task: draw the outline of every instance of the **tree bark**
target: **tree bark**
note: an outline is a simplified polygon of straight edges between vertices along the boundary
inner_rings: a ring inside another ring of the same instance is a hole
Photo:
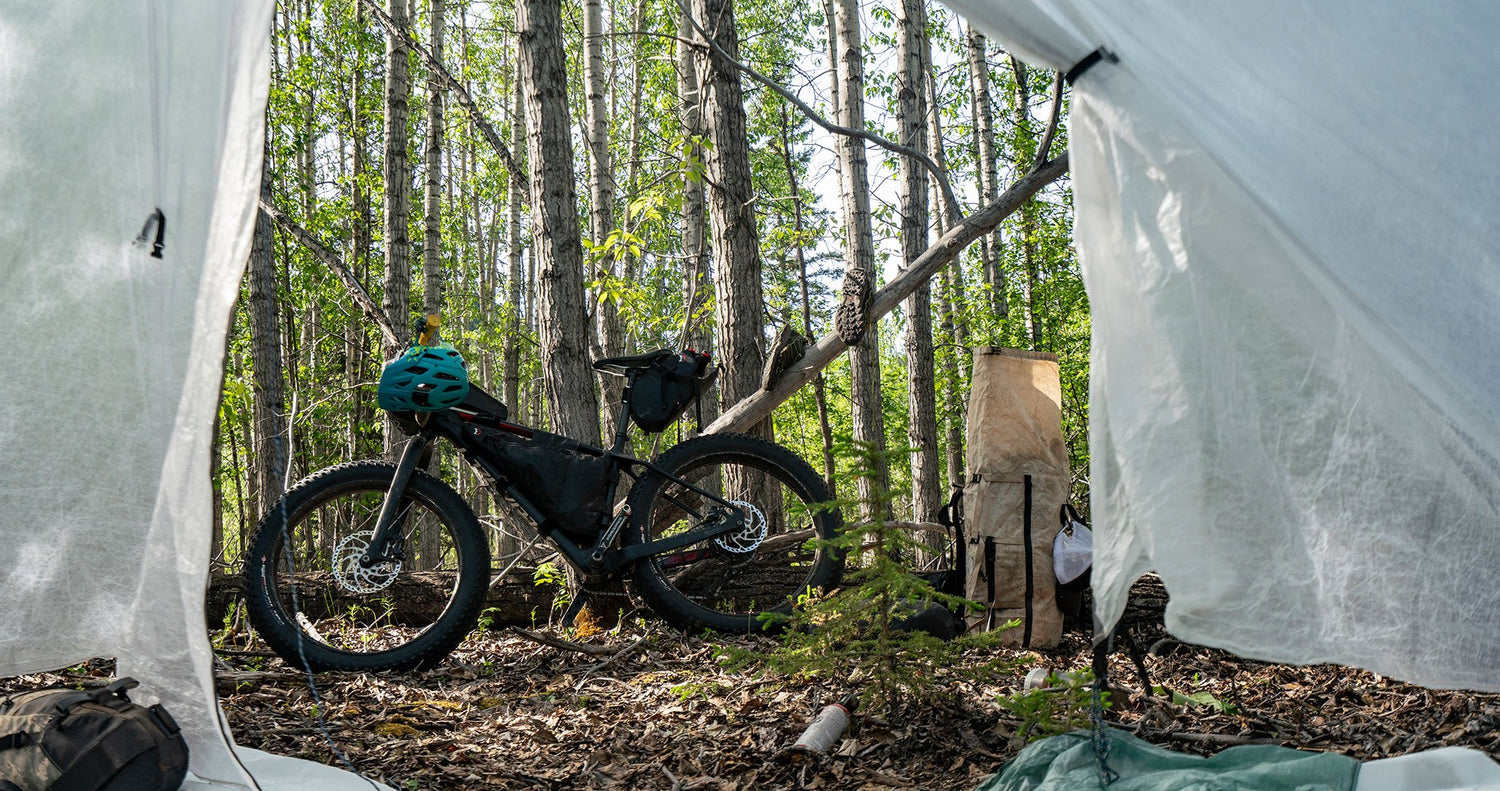
[[[702,117],[703,107],[699,62],[692,47],[695,32],[685,13],[679,12],[677,51],[677,86],[679,102],[679,118],[683,144],[681,217],[682,233],[684,326],[681,344],[705,352],[714,352],[712,333],[698,321],[698,315],[706,300],[708,271],[706,249],[706,209],[703,167],[704,150],[699,141],[704,133]],[[707,397],[700,401],[705,421],[712,422],[719,413],[719,399]]]
[[[590,237],[594,246],[603,245],[615,228],[614,210],[615,192],[614,171],[609,142],[610,114],[606,105],[604,42],[606,37],[601,0],[583,0],[583,34],[586,137],[590,179]],[[619,256],[618,247],[608,250],[597,250],[590,255],[594,268],[591,279],[600,281],[596,314],[597,333],[603,356],[616,356],[623,353],[624,346],[617,302],[610,296],[618,271]],[[619,417],[619,394],[624,385],[617,377],[607,377],[602,381],[603,435],[612,436]]]
[[[281,495],[289,459],[280,331],[280,315],[271,218],[263,211],[257,214],[248,269],[248,298],[253,376],[253,450],[250,512],[255,519]],[[262,174],[261,187],[262,200],[268,199],[271,187],[269,169]]]
[[[1019,208],[1022,202],[1067,172],[1069,156],[1065,153],[1029,172],[994,202],[966,217],[923,253],[921,257],[875,294],[869,313],[873,321],[887,314],[919,285],[958,257],[967,246],[984,234],[992,231],[1001,221]],[[781,403],[806,384],[847,348],[836,332],[826,335],[808,349],[806,355],[789,369],[771,390],[763,390],[736,404],[705,429],[705,433],[735,432],[764,419]]]
[[[599,445],[598,408],[588,356],[588,325],[584,308],[582,252],[572,174],[573,156],[567,95],[567,74],[563,51],[560,0],[521,0],[516,9],[521,42],[520,63],[527,129],[533,248],[538,280],[539,334],[544,370],[543,380],[551,428],[588,444]]]
[[[1033,351],[1042,349],[1042,329],[1037,317],[1035,294],[1039,280],[1036,247],[1036,226],[1033,203],[1029,200],[1020,210],[1019,232],[1023,267],[1025,276],[1024,282],[1025,326]],[[1028,150],[1036,141],[1031,127],[1029,82],[1027,76],[1027,67],[1012,54],[1009,59],[1015,79],[1015,102],[1014,113],[1017,141],[1016,151],[1018,171],[1025,171],[1030,165]]]
[[[942,356],[942,379],[947,480],[950,490],[964,485],[964,438],[965,403],[964,368],[960,360],[969,354],[966,322],[962,314],[963,271],[959,262],[941,268],[941,335],[948,339],[950,352]],[[946,168],[946,155],[940,113],[934,110],[940,106],[930,55],[927,59],[926,90],[929,109],[930,137],[933,159]],[[960,218],[945,204],[941,204],[937,226],[940,237],[960,222]]]
[[[939,477],[931,293],[930,283],[924,281],[905,302],[907,323],[905,336],[907,360],[909,415],[908,436],[912,485],[912,518],[917,521],[935,521],[943,500]],[[902,145],[927,153],[926,51],[926,10],[923,0],[902,0],[900,9],[898,55],[901,65],[897,80],[897,119]],[[903,184],[901,236],[904,266],[911,266],[926,250],[928,237],[928,173],[909,158],[901,158],[900,169]]]
[[[437,314],[442,312],[443,306],[441,259],[442,233],[441,215],[443,180],[444,114],[444,81],[433,72],[429,72],[427,88],[429,97],[424,165],[425,172],[423,261],[424,277],[423,314]],[[444,47],[445,0],[430,0],[431,31],[430,48],[435,58],[441,61]]]
[[[385,258],[383,311],[391,322],[395,337],[384,349],[385,360],[394,357],[405,345],[409,336],[410,246],[408,224],[408,207],[411,176],[407,150],[407,120],[410,89],[408,75],[408,50],[403,36],[390,36],[386,47],[384,196]],[[405,436],[387,414],[385,420],[385,450],[388,455],[395,455]],[[404,32],[407,22],[407,0],[390,0],[389,15],[397,29]]]
[[[349,118],[351,158],[350,188],[351,196],[351,260],[355,282],[363,282],[368,273],[373,221],[371,214],[370,198],[364,177],[368,166],[366,148],[366,117],[362,110],[364,87],[363,60],[357,47],[354,53],[347,114]],[[366,327],[359,314],[351,311],[345,325],[344,350],[344,383],[351,396],[347,422],[348,458],[362,458],[364,454],[361,444],[362,433],[374,422],[370,388],[360,386],[366,378],[368,353]],[[355,5],[355,30],[363,30],[364,16],[363,5]]]
[[[874,264],[874,245],[868,186],[868,165],[863,141],[843,135],[837,142],[840,163],[841,191],[846,241],[846,271],[861,270],[872,285],[878,282]],[[877,315],[870,315],[864,337],[850,351],[853,439],[879,448],[885,446],[879,355]],[[840,125],[856,129],[865,127],[863,49],[857,0],[835,0],[834,12],[838,58]],[[857,489],[862,519],[870,519],[877,491],[889,491],[889,473],[884,461],[878,461],[873,477],[859,476]]]
[[[525,327],[523,323],[522,286],[523,281],[522,260],[523,250],[522,227],[522,197],[526,189],[525,181],[512,170],[509,182],[507,200],[508,265],[507,274],[508,301],[509,309],[504,340],[504,402],[514,411],[516,420],[522,423],[526,422],[527,410],[520,391],[520,337]],[[520,42],[518,37],[513,72],[514,88],[511,94],[510,122],[513,143],[522,142],[525,125],[522,83],[519,70]]]
[[[746,130],[746,120],[737,61],[739,47],[732,0],[694,0],[693,12],[718,46],[710,51],[701,90],[711,121],[706,125],[711,145],[707,159],[708,205],[714,240],[711,253],[714,272],[718,357],[724,373],[719,380],[721,400],[728,405],[759,391],[763,362],[763,300],[756,215]],[[769,422],[746,429],[769,437]]]
[[[442,262],[442,210],[444,163],[444,81],[430,69],[427,82],[428,106],[424,158],[425,175],[422,261],[424,278],[423,313],[427,315],[442,314],[444,306]],[[441,62],[444,48],[445,0],[430,0],[430,50],[436,60]],[[441,550],[437,531],[423,531],[417,548],[416,567],[423,570],[435,568],[441,563]],[[434,446],[429,458],[428,471],[436,475],[440,471],[442,447]],[[449,326],[456,327],[457,321]]]
[[[970,25],[967,34],[967,49],[971,88],[974,137],[979,169],[980,204],[993,201],[998,189],[996,150],[989,86],[989,73],[986,37]],[[981,270],[984,281],[990,290],[992,308],[998,317],[1003,318],[1009,313],[1000,239],[998,233],[984,237],[981,246]]]

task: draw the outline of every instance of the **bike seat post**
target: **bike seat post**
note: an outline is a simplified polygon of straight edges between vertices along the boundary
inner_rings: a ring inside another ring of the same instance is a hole
[[[621,392],[620,411],[613,444],[610,450],[615,453],[619,453],[623,451],[628,440],[630,420],[630,411],[629,407],[631,392],[636,376],[636,371],[632,369],[626,372],[626,382]]]

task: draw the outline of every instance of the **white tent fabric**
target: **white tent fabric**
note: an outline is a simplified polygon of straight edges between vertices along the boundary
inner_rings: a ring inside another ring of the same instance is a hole
[[[1500,4],[1452,2],[1371,4],[1354,0],[1161,3],[1144,0],[944,0],[1033,64],[1066,71],[1100,46],[1119,59],[1094,65],[1074,85],[1070,130],[1077,240],[1093,313],[1091,440],[1097,618],[1106,629],[1119,618],[1131,580],[1150,569],[1159,572],[1171,594],[1167,628],[1182,638],[1277,662],[1342,662],[1433,687],[1500,690],[1500,444],[1500,360],[1490,351],[1500,333],[1500,94],[1493,81],[1500,68]]]
[[[7,3],[0,10],[0,192],[7,196],[0,218],[0,322],[8,335],[0,347],[0,632],[0,676],[56,668],[96,656],[118,656],[118,672],[142,681],[137,701],[163,700],[187,733],[194,775],[236,788],[252,785],[220,727],[203,614],[210,536],[209,453],[229,317],[249,248],[260,172],[269,71],[270,0],[223,3],[170,0],[107,3],[56,0],[46,3]],[[158,208],[165,222],[160,258],[152,256],[158,222],[147,226],[144,244],[133,241]],[[305,763],[270,758],[283,773]]]

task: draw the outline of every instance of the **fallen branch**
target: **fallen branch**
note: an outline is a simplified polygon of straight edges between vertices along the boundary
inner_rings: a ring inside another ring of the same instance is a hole
[[[970,243],[989,232],[1044,187],[1058,178],[1068,170],[1068,156],[1065,152],[1056,159],[1036,167],[993,202],[965,218],[929,248],[874,296],[868,319],[871,325],[891,311],[943,267],[957,258]],[[835,332],[824,336],[768,390],[760,390],[737,403],[704,429],[703,434],[742,431],[768,417],[774,409],[811,380],[846,349],[846,345]]]
[[[520,636],[545,646],[597,656],[604,656],[614,653],[615,649],[609,647],[580,643],[566,640],[542,633],[535,632],[517,627],[512,627],[510,631]]]
[[[361,283],[348,269],[337,255],[273,204],[263,199],[259,203],[260,208],[284,230],[291,235],[343,281],[352,298],[365,314],[377,324],[389,345],[394,346],[400,345],[401,341],[384,311],[369,294]]]
[[[589,668],[586,672],[590,674],[609,668],[625,658],[636,652],[647,642],[649,635],[638,638],[631,644],[615,653],[607,659]]]

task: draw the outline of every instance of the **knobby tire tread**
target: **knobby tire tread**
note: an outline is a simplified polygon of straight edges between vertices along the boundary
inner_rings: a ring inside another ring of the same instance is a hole
[[[656,465],[674,474],[688,464],[703,457],[728,454],[759,459],[778,468],[807,493],[809,502],[827,502],[832,500],[825,483],[805,460],[784,447],[763,438],[744,434],[711,434],[692,438],[672,447],[657,459]],[[727,633],[749,633],[776,630],[775,625],[768,629],[756,620],[705,610],[656,572],[648,556],[635,565],[634,579],[637,593],[654,612],[676,628],[686,631],[694,631],[706,628]],[[647,541],[644,519],[665,478],[647,471],[632,487],[628,501],[632,510],[632,521],[621,539],[626,546]],[[813,587],[829,590],[837,586],[844,570],[843,558],[826,547],[820,554],[808,581]],[[841,526],[840,514],[834,510],[819,514],[816,520],[819,539],[835,538]]]
[[[424,494],[431,508],[450,526],[465,560],[459,568],[454,597],[437,623],[415,640],[388,651],[366,654],[339,651],[324,647],[304,634],[302,639],[303,651],[313,671],[405,671],[438,665],[476,626],[486,598],[490,564],[489,547],[476,516],[458,493],[441,480],[422,470],[415,470],[408,489]],[[297,483],[265,513],[250,541],[244,570],[247,612],[253,626],[282,659],[292,666],[302,668],[295,621],[287,622],[275,600],[274,586],[264,584],[279,558],[271,558],[271,553],[282,553],[283,515],[295,522],[304,515],[299,511],[325,491],[369,482],[387,490],[395,473],[394,463],[368,460],[345,463],[319,471]]]

